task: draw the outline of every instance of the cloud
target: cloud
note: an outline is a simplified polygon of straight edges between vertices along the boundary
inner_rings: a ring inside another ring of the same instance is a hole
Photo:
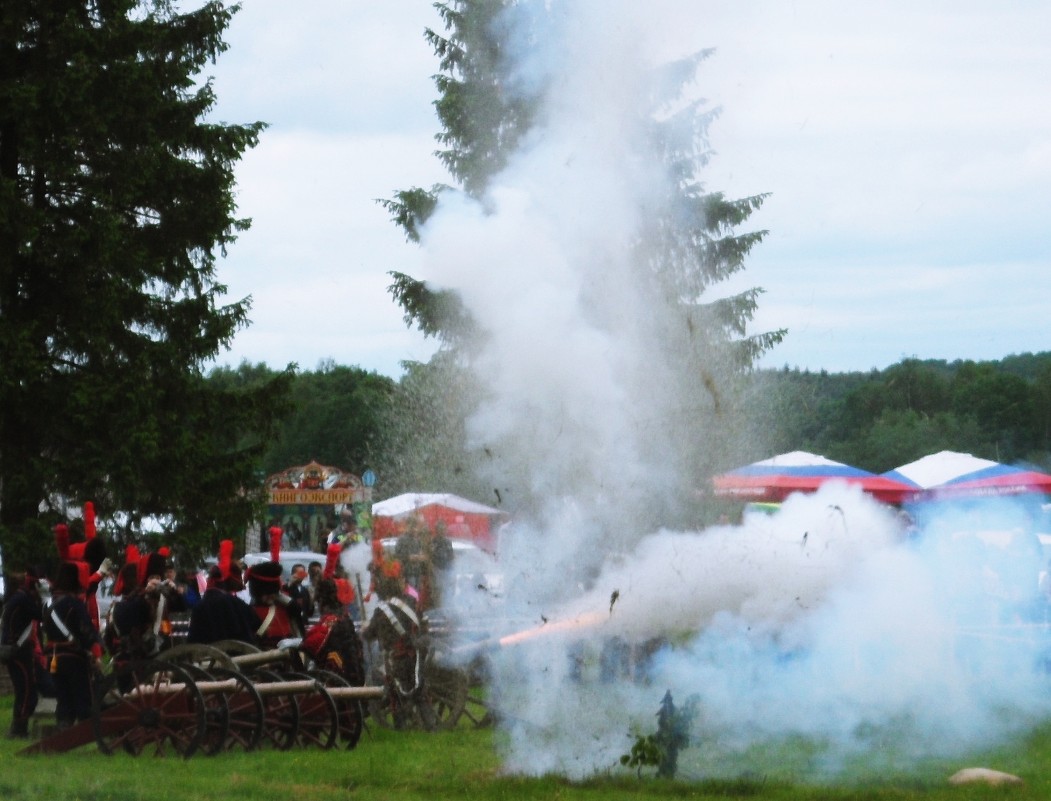
[[[747,227],[771,231],[746,264],[745,284],[765,287],[759,318],[768,328],[797,328],[764,362],[844,371],[891,363],[904,354],[984,358],[1049,347],[1029,300],[1051,291],[1051,249],[1045,235],[1046,188],[1051,177],[1051,116],[1044,76],[1051,73],[1051,7],[1034,3],[936,2],[919,5],[898,0],[870,7],[817,0],[741,3],[724,0],[658,0],[644,7],[611,2],[588,22],[593,33],[634,34],[634,49],[649,61],[715,46],[717,52],[702,66],[695,90],[723,108],[710,133],[715,155],[702,177],[708,188],[735,196],[772,193]],[[424,26],[442,27],[430,0],[348,5],[334,0],[312,3],[310,14],[278,0],[252,0],[233,18],[228,50],[208,72],[216,78],[218,120],[267,120],[271,127],[237,170],[241,211],[256,221],[219,268],[233,295],[254,294],[253,320],[272,326],[274,341],[284,309],[263,306],[282,297],[292,268],[330,276],[332,294],[344,293],[344,275],[409,268],[418,256],[373,200],[412,185],[427,186],[445,176],[434,157],[436,59],[422,36]],[[1023,293],[1005,280],[973,292],[941,290],[959,301],[960,319],[939,330],[922,324],[929,269],[966,289],[972,285],[964,269],[987,264],[993,274],[1009,265],[1027,289]],[[400,312],[382,291],[369,297],[369,308],[387,306],[389,345],[382,356],[348,350],[319,354],[307,344],[295,360],[309,365],[328,355],[400,372],[390,354],[405,342]],[[251,345],[258,337],[242,331],[231,357],[268,358]],[[990,331],[977,336],[967,318],[989,319]],[[815,325],[814,319],[855,318],[832,326]],[[664,20],[660,34],[648,35],[647,21]],[[354,341],[383,341],[373,330]],[[422,353],[431,347],[410,333]],[[877,309],[885,324],[870,322]]]

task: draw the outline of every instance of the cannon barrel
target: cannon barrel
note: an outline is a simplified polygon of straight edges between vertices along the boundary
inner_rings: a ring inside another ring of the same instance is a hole
[[[262,665],[285,661],[290,658],[290,651],[282,649],[276,649],[255,653],[238,654],[231,657],[232,662],[240,668],[249,667],[256,667]]]
[[[489,638],[450,649],[451,653],[461,655],[490,652],[516,645],[538,638],[575,632],[596,627],[608,620],[608,616],[605,612],[582,613],[574,617],[554,621],[550,621],[499,637]]]

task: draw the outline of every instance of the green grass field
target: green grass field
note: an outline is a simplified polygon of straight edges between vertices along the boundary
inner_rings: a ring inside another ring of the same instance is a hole
[[[558,777],[524,777],[504,775],[500,768],[498,731],[465,727],[448,733],[400,732],[370,726],[356,749],[264,751],[189,758],[115,755],[104,756],[93,743],[66,754],[18,756],[26,741],[0,740],[0,800],[5,801],[76,799],[86,801],[155,801],[203,799],[250,801],[327,801],[331,799],[549,799],[717,798],[798,799],[920,799],[1051,798],[1051,781],[1046,777],[1051,760],[1051,723],[1018,742],[964,759],[895,766],[885,751],[861,760],[832,784],[815,780],[807,771],[815,751],[809,743],[792,742],[748,755],[750,768],[728,778],[703,778],[707,766],[713,775],[721,774],[717,744],[702,744],[683,752],[679,762],[699,777],[692,781],[667,781],[619,769],[578,783]],[[1022,787],[949,786],[947,777],[963,766],[983,766],[1014,773],[1027,782]],[[0,698],[0,723],[7,732],[11,698]]]

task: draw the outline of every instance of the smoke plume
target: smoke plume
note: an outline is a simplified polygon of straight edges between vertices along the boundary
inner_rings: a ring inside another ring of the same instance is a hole
[[[637,237],[669,192],[667,171],[647,134],[655,50],[670,5],[581,0],[573,3],[522,3],[518,13],[537,8],[513,85],[529,91],[545,86],[538,126],[478,203],[448,193],[422,233],[428,282],[457,289],[483,334],[473,365],[486,391],[469,425],[472,446],[493,452],[492,481],[529,500],[500,544],[504,594],[490,659],[493,698],[508,736],[505,763],[509,771],[583,776],[612,769],[632,745],[631,732],[652,733],[659,701],[667,689],[679,701],[699,696],[698,747],[679,758],[686,775],[733,775],[756,768],[755,750],[801,737],[813,744],[807,773],[833,773],[860,754],[900,767],[922,757],[962,753],[1017,732],[1048,709],[1039,671],[1040,648],[1022,629],[1005,629],[1035,592],[1039,553],[1008,561],[1015,576],[989,556],[1007,552],[998,545],[947,536],[908,538],[892,512],[846,486],[830,486],[811,497],[792,497],[778,514],[700,531],[640,530],[635,523],[672,504],[686,483],[670,457],[685,447],[705,449],[689,416],[706,390],[699,376],[681,376],[682,353],[663,316],[674,308],[639,276]],[[526,40],[507,26],[509,52]],[[923,521],[924,533],[939,528],[935,521]]]

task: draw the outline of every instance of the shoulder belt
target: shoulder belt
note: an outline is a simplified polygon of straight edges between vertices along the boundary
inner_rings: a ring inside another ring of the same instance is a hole
[[[51,618],[57,628],[67,641],[72,640],[71,632],[58,615],[57,611],[53,605],[49,605],[48,610]]]
[[[411,621],[413,625],[419,627],[419,620],[415,611],[406,602],[399,598],[392,598],[389,603],[394,606],[395,606],[407,615]]]
[[[153,628],[153,632],[154,636],[159,636],[162,627],[166,606],[166,598],[164,594],[160,593],[154,619]]]
[[[28,639],[32,631],[33,626],[33,622],[31,621],[29,622],[18,638],[15,643],[16,647],[21,647]]]
[[[266,615],[256,632],[257,636],[263,636],[273,621],[276,615],[277,607],[275,606],[270,606]]]
[[[397,615],[387,602],[381,602],[377,605],[377,609],[382,612],[394,628],[399,636],[405,636],[406,632],[405,629]]]

